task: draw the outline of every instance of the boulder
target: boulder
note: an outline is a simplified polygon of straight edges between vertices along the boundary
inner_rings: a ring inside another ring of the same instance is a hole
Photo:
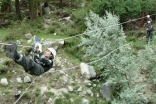
[[[81,63],[80,66],[81,70],[81,74],[84,75],[85,75],[85,77],[89,79],[92,78],[96,77],[96,73],[93,67],[94,66],[90,66],[84,63]]]

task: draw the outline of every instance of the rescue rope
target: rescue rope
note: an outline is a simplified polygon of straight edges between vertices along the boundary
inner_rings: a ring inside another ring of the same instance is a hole
[[[16,101],[16,102],[13,103],[16,104],[22,97],[32,85],[34,83],[38,76],[37,75],[34,79],[26,89],[20,96]]]
[[[131,42],[128,43],[123,45],[115,49],[103,57],[97,60],[87,63],[88,64],[89,64],[99,61],[108,56],[119,49],[130,44]],[[36,76],[29,86],[27,89],[26,87],[26,89],[16,101],[14,104],[16,104],[27,91],[32,85],[33,81],[34,83],[35,81],[37,77],[38,76]],[[79,67],[79,65],[75,66],[70,68],[68,68],[62,71],[64,71],[74,69],[77,67]],[[55,71],[50,71],[52,72],[56,72],[61,70],[53,70]]]
[[[80,36],[85,34],[85,32],[74,36],[72,36],[65,38],[57,39],[54,41],[53,42],[53,43],[58,42],[58,41],[63,39],[64,40],[65,40],[76,37]],[[142,17],[134,19],[129,20],[121,23],[117,24],[118,25],[126,24],[127,23],[136,21],[147,17],[145,16],[146,17]],[[22,45],[18,45],[16,46],[27,47],[33,47],[31,46],[26,46]],[[0,43],[0,44],[5,45],[11,45],[13,44]],[[115,25],[109,25],[111,26],[106,26],[108,27],[117,26]],[[97,31],[95,30],[89,32],[92,32],[90,33]],[[156,14],[151,14],[153,15],[149,15],[151,16],[156,15]],[[102,28],[101,27],[101,29],[102,29]]]

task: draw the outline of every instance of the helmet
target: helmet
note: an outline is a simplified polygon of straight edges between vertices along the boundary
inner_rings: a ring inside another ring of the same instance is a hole
[[[151,23],[149,20],[147,23]]]
[[[56,53],[55,49],[51,48],[47,48],[53,55],[55,59]]]
[[[147,15],[147,18],[150,18],[150,15]]]

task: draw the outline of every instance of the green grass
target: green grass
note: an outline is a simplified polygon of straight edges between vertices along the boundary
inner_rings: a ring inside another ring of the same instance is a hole
[[[48,33],[41,32],[43,33],[36,34],[37,38],[42,39],[40,38],[49,39],[53,39],[51,40],[59,39],[63,39],[69,37],[64,35],[63,36],[59,35],[56,34],[56,35]]]
[[[144,49],[145,45],[147,45],[146,42],[146,38],[141,40],[136,39],[136,41],[132,43],[133,47],[136,49]],[[154,34],[152,44],[156,44],[156,39]]]
[[[69,63],[70,62],[72,62],[74,64],[80,64],[81,61],[77,59],[74,55],[67,53],[64,54],[68,56]]]
[[[1,53],[0,54],[0,58],[6,58],[5,52]]]
[[[7,34],[8,33],[7,30],[8,29],[0,28],[0,36],[3,36]]]
[[[4,37],[6,37],[4,36],[8,33],[7,29],[0,28],[0,40]]]
[[[134,48],[141,48],[139,49],[144,48],[145,42],[145,40],[138,40],[132,43],[132,44]]]

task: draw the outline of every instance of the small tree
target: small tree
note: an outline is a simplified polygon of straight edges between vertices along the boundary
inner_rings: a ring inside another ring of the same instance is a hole
[[[134,90],[138,87],[135,85],[136,77],[137,77],[136,73],[139,67],[137,63],[136,56],[133,55],[133,50],[130,44],[126,44],[126,41],[122,26],[120,26],[118,22],[119,20],[117,16],[112,14],[108,12],[106,12],[106,16],[102,18],[100,17],[96,14],[91,11],[90,11],[89,15],[86,18],[86,24],[87,28],[85,32],[86,36],[87,37],[82,37],[82,42],[79,46],[85,46],[86,48],[86,52],[85,57],[90,57],[92,64],[95,64],[99,69],[103,69],[105,70],[101,70],[101,75],[105,77],[106,78],[108,78],[107,81],[115,84],[116,88],[117,89],[118,89],[119,97],[113,97],[118,100],[125,101],[125,99],[129,99],[127,101],[134,98],[133,94],[134,95],[137,95],[138,92]],[[128,90],[129,90],[133,91],[131,95],[124,97],[121,96],[126,93],[128,95]],[[140,101],[137,97],[135,100]],[[120,87],[120,89],[119,89],[116,87]],[[119,93],[122,92],[121,94]]]

